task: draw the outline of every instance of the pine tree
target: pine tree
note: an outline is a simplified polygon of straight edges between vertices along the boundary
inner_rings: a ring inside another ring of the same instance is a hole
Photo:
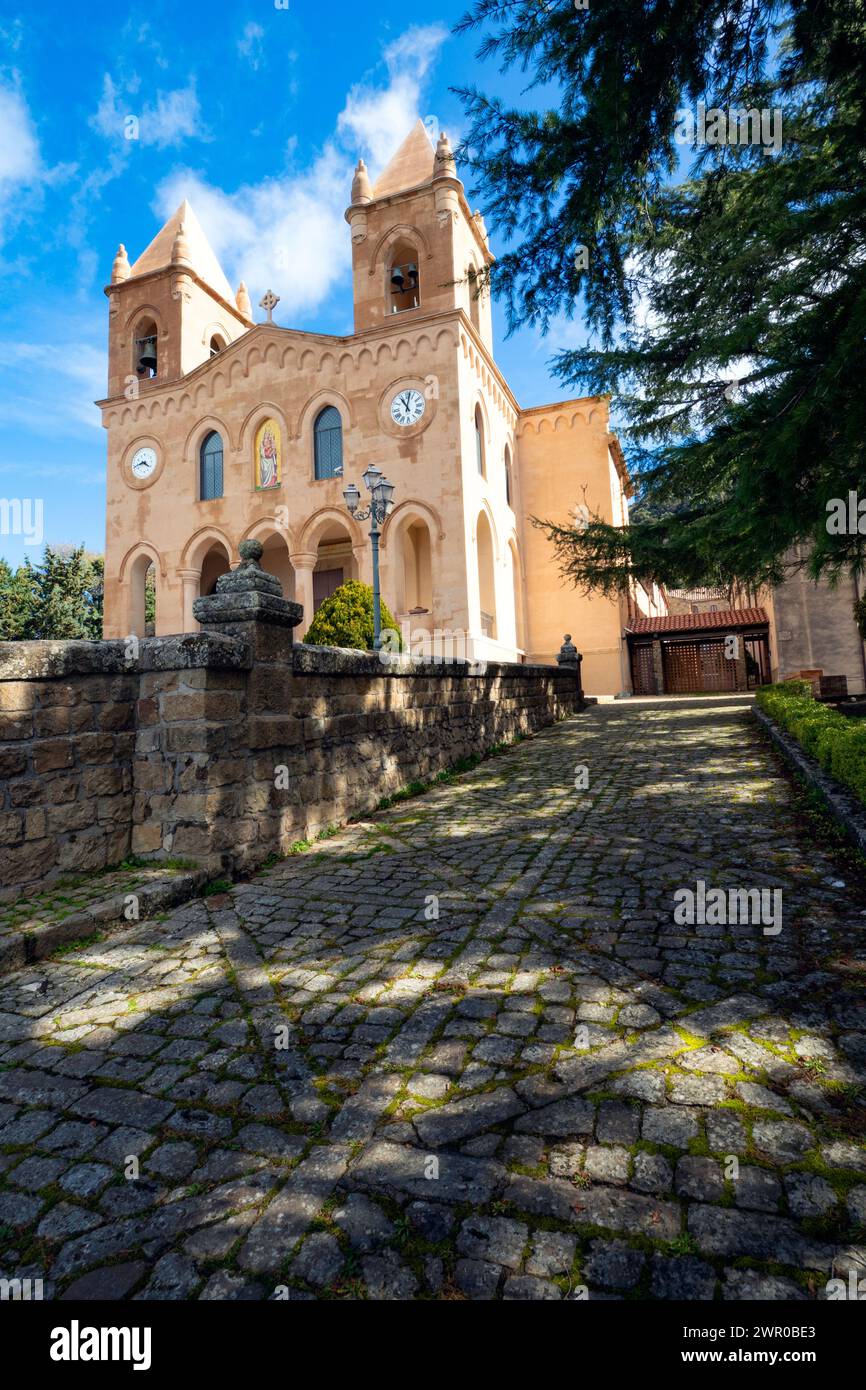
[[[587,341],[555,356],[554,372],[568,388],[613,397],[640,490],[631,528],[619,531],[596,516],[583,528],[541,517],[565,572],[581,585],[615,592],[633,577],[681,587],[702,583],[755,585],[781,578],[790,546],[805,543],[814,575],[861,566],[863,537],[828,531],[828,504],[866,486],[866,191],[862,147],[866,118],[866,5],[863,0],[644,0],[593,0],[581,11],[569,0],[480,0],[459,27],[489,29],[478,53],[533,72],[532,85],[554,84],[556,109],[520,110],[471,90],[463,93],[471,120],[464,151],[497,228],[516,242],[492,269],[492,287],[506,302],[510,327],[581,313]],[[700,101],[715,109],[781,111],[781,145],[776,153],[757,144],[707,145],[692,152],[687,174],[677,169],[684,113]]]

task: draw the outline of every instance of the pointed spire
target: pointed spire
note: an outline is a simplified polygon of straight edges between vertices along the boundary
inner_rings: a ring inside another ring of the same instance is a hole
[[[245,282],[241,280],[238,287],[235,298],[236,305],[240,313],[249,319],[252,318],[252,308],[250,299]]]
[[[377,199],[431,182],[434,173],[435,155],[428,133],[423,123],[419,118],[374,185],[373,195]]]
[[[453,153],[446,133],[441,131],[437,144],[435,158],[434,178],[447,177],[457,177],[456,166]]]
[[[351,205],[356,205],[372,202],[373,194],[372,186],[364,160],[359,158],[352,184],[351,195]]]
[[[113,262],[111,278],[112,283],[119,283],[128,279],[130,275],[130,266],[125,246],[122,242],[119,246]]]
[[[189,202],[184,201],[132,266],[130,273],[133,277],[168,268],[175,263],[175,246],[179,239],[180,263],[184,263],[206,284],[230,305],[234,299],[233,292]]]
[[[190,247],[186,232],[185,220],[181,220],[173,243],[171,259],[173,264],[181,263],[186,264],[190,264]]]

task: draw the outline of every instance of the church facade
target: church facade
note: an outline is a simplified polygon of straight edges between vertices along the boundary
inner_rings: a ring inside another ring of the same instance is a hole
[[[588,510],[627,525],[628,474],[602,398],[585,398],[521,409],[494,359],[489,299],[478,278],[492,259],[482,216],[469,209],[446,136],[433,148],[420,121],[374,184],[359,161],[346,214],[353,258],[354,332],[342,338],[254,322],[245,285],[233,293],[188,203],[184,203],[132,266],[120,246],[109,286],[109,383],[102,409],[108,444],[104,633],[109,638],[145,633],[147,585],[155,590],[155,634],[194,631],[193,601],[239,560],[238,545],[248,537],[263,541],[263,565],[280,578],[284,593],[304,606],[301,638],[323,598],[348,577],[372,582],[369,529],[349,516],[341,492],[373,463],[395,484],[394,507],[381,538],[381,594],[416,650],[443,648],[474,659],[551,662],[568,632],[583,654],[586,692],[611,695],[631,687],[622,631],[637,601],[583,595],[560,579],[549,542],[530,518],[571,521]]]

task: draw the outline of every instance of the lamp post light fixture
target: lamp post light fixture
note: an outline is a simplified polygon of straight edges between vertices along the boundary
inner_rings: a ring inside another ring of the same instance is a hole
[[[379,545],[380,529],[393,507],[394,484],[388,481],[379,468],[372,464],[366,470],[362,479],[370,495],[370,504],[364,509],[359,509],[360,491],[354,483],[349,483],[342,493],[349,513],[358,521],[370,520],[370,531],[372,551],[373,585],[373,625],[374,629],[373,648],[378,651],[381,646],[381,604],[379,574]]]

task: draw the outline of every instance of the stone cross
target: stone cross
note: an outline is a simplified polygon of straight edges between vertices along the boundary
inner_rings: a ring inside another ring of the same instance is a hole
[[[280,297],[275,295],[273,291],[269,289],[260,301],[260,307],[264,308],[267,312],[267,323],[273,323],[273,310],[280,301]]]

